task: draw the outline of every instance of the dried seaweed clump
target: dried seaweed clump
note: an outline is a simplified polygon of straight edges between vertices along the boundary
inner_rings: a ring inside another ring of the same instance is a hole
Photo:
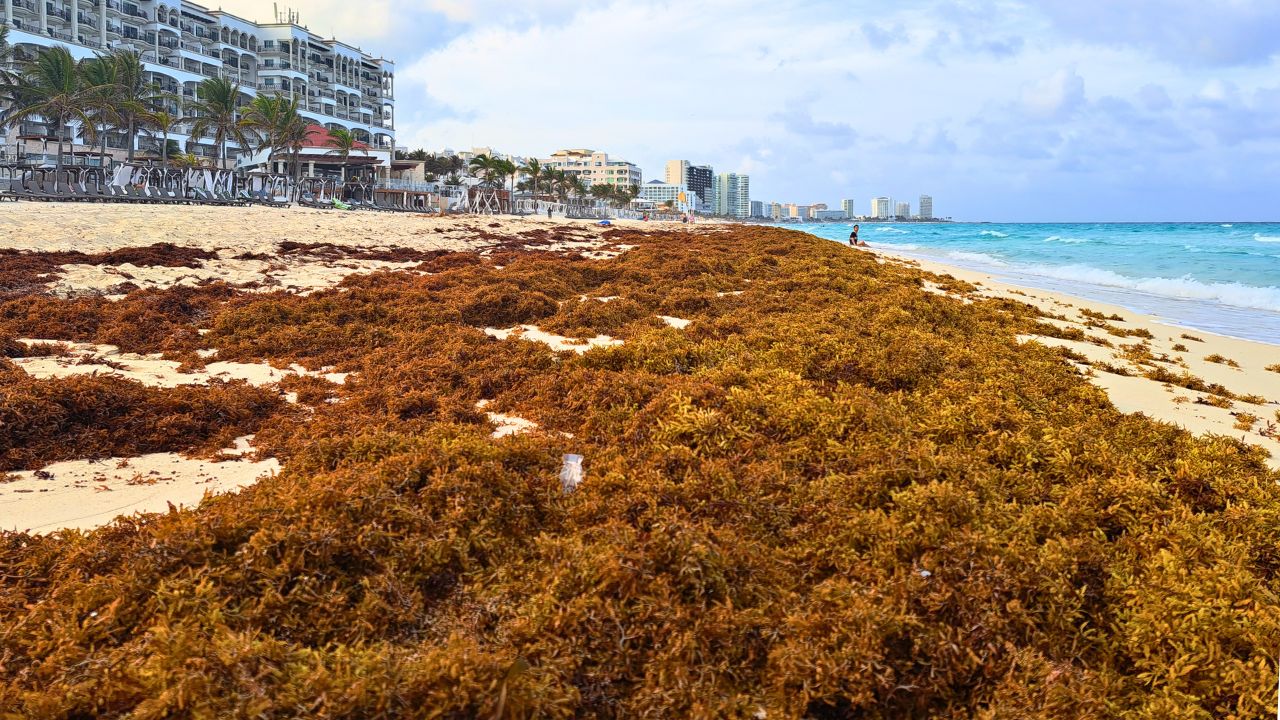
[[[1038,317],[1021,304],[977,299],[970,306],[920,289],[932,276],[782,229],[738,228],[610,235],[637,248],[609,262],[514,253],[504,268],[460,263],[428,276],[386,274],[347,280],[341,292],[235,299],[219,309],[208,339],[225,356],[335,365],[355,373],[343,388],[291,385],[314,404],[303,417],[274,416],[259,433],[260,446],[286,460],[282,475],[193,510],[120,522],[86,536],[0,535],[0,705],[17,717],[676,717],[865,718],[1262,717],[1275,710],[1275,638],[1280,637],[1280,496],[1261,450],[1224,437],[1198,438],[1169,425],[1120,413],[1052,349],[1016,340]],[[539,322],[568,330],[616,327],[624,345],[559,356],[535,342],[489,339],[476,326]],[[538,423],[540,431],[495,440],[477,401]],[[557,477],[562,454],[585,455],[587,481],[565,494]],[[650,321],[669,301],[694,323],[680,332]]]
[[[199,388],[158,389],[110,376],[77,376],[55,379],[33,379],[9,376],[0,382],[0,470],[35,469],[50,463],[73,459],[130,456],[153,452],[188,450],[209,444],[224,448],[232,438],[254,432],[263,420],[281,409],[284,402],[272,391],[240,384]]]

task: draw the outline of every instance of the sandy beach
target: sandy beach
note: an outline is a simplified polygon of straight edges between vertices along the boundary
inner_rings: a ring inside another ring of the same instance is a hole
[[[0,249],[52,252],[106,253],[164,243],[207,251],[209,258],[183,266],[66,262],[42,278],[44,293],[63,298],[102,296],[114,301],[137,289],[199,287],[218,280],[248,291],[305,294],[338,285],[347,277],[378,272],[421,273],[422,252],[488,253],[510,248],[580,254],[604,262],[632,247],[608,240],[605,229],[588,222],[504,217],[436,217],[255,208],[238,209],[21,203],[0,205]],[[922,290],[970,303],[984,299],[1006,299],[1031,304],[1051,316],[1046,321],[1078,339],[1027,334],[1018,339],[1070,350],[1069,359],[1124,412],[1141,413],[1200,434],[1225,435],[1268,450],[1272,467],[1280,468],[1280,373],[1265,369],[1280,358],[1279,347],[1175,327],[1123,309],[1052,292],[1011,286],[976,272],[899,257],[873,249],[884,262],[901,263],[972,283],[976,290],[957,294],[927,281]],[[46,532],[64,528],[86,529],[109,521],[116,514],[165,511],[169,505],[192,506],[207,492],[232,491],[279,467],[272,458],[256,458],[245,440],[241,452],[188,461],[173,453],[137,458],[81,458],[19,473],[0,486],[0,529]],[[116,347],[36,337],[18,339],[28,347],[58,347],[57,353],[12,359],[30,377],[115,376],[158,388],[236,382],[275,389],[284,378],[317,378],[341,387],[348,375],[333,369],[218,360],[215,350],[199,350],[200,368],[190,368],[159,353],[127,353]],[[494,339],[515,337],[574,352],[623,344],[608,336],[568,337],[529,326],[482,329]],[[1230,390],[1233,400],[1146,376],[1158,368]],[[495,436],[524,432],[537,424],[512,415],[488,413],[500,426]],[[632,222],[621,227],[675,230],[680,225]],[[658,321],[682,330],[690,321],[663,314]],[[139,485],[138,467],[164,470]],[[297,392],[279,390],[288,402],[297,403]],[[294,251],[280,252],[284,243],[298,243]]]
[[[510,681],[532,716],[844,716],[844,708],[803,699],[818,667],[829,685],[809,697],[901,697],[900,685],[932,689],[937,705],[865,704],[866,712],[927,715],[993,666],[991,697],[1026,697],[1017,708],[1040,709],[1049,694],[1071,702],[1063,718],[1105,714],[1096,689],[1123,685],[1137,703],[1149,696],[1148,676],[1179,666],[1180,696],[1146,715],[1162,717],[1232,677],[1231,704],[1251,688],[1271,688],[1277,529],[1277,348],[1180,328],[1114,307],[857,249],[786,229],[740,225],[595,224],[498,217],[425,217],[297,210],[16,204],[0,205],[0,535],[11,668],[0,702],[35,715],[74,700],[79,715],[100,716],[93,698],[111,696],[120,718],[181,686],[199,664],[213,716],[235,714],[249,696],[282,717],[303,706],[334,717],[381,713],[382,689],[418,682],[422,707],[450,701],[462,681],[480,704]],[[494,706],[446,704],[460,716],[494,716]],[[111,666],[130,674],[126,683],[82,668]],[[893,663],[891,676],[865,672],[868,663]],[[729,687],[740,701],[709,707]],[[1239,716],[1258,717],[1256,697]]]
[[[1071,361],[1124,412],[1141,413],[1198,434],[1228,435],[1271,452],[1271,466],[1280,470],[1280,372],[1266,369],[1280,363],[1280,346],[1225,336],[1171,324],[1116,306],[1046,290],[1003,283],[988,274],[900,255],[881,249],[870,250],[884,259],[972,283],[980,289],[968,295],[954,295],[963,301],[975,298],[1002,298],[1031,304],[1053,317],[1045,320],[1069,332],[1083,333],[1084,340],[1028,334],[1019,339],[1067,349],[1083,357]],[[1147,377],[1144,373],[1161,367],[1225,387],[1236,395],[1249,397],[1253,402],[1215,400],[1214,395]],[[1106,325],[1136,334],[1118,338]]]

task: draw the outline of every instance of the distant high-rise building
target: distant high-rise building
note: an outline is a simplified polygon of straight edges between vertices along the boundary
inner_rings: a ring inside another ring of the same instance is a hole
[[[771,204],[770,217],[775,220],[779,220],[786,216],[784,208],[785,206],[776,202]]]
[[[887,197],[876,197],[871,200],[870,217],[878,219],[886,219],[890,217],[891,211],[891,199]]]
[[[933,219],[933,198],[928,195],[921,195],[919,198],[918,217],[923,220]]]
[[[841,209],[844,211],[847,218],[851,218],[856,217],[855,208],[855,201],[852,199],[846,199],[841,201]]]
[[[667,184],[684,186],[699,197],[700,204],[698,209],[709,212],[715,210],[714,185],[714,172],[710,166],[696,166],[685,160],[671,160],[666,163],[665,170],[665,180]]]
[[[686,170],[686,178],[685,185],[700,198],[701,210],[705,212],[711,212],[716,205],[716,200],[714,196],[714,172],[711,166],[703,165],[699,166],[689,165]]]
[[[690,162],[686,160],[671,160],[666,163],[665,170],[665,183],[671,185],[687,185]]]
[[[895,209],[895,217],[902,218],[910,218],[911,214],[909,202],[897,202]]]
[[[715,214],[736,217],[749,217],[751,212],[750,201],[749,176],[744,174],[724,173],[716,176],[712,191],[715,202]]]
[[[750,203],[750,217],[756,218],[765,217],[764,207],[766,206],[764,202],[751,200]]]

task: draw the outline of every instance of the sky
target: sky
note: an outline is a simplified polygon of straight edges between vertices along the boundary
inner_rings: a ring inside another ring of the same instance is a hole
[[[933,195],[936,214],[970,221],[1238,221],[1280,219],[1280,3],[1275,0],[996,0],[864,2],[857,0],[521,0],[292,0],[305,26],[397,61],[397,145],[434,150],[489,146],[500,152],[542,157],[567,146],[598,149],[641,166],[646,180],[662,177],[665,161],[677,158],[751,176],[752,199],[807,204],[855,199],[855,211],[866,212],[874,195],[915,202],[919,194]],[[263,20],[264,0],[211,0],[205,4]]]

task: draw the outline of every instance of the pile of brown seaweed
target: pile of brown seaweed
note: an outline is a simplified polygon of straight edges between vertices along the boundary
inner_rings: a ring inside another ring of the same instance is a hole
[[[134,293],[114,307],[80,305],[93,322],[60,321],[57,339],[88,341],[136,310],[146,325],[180,336],[182,349],[216,348],[220,359],[265,360],[355,373],[344,387],[313,388],[314,408],[259,419],[258,446],[286,462],[282,475],[194,510],[124,520],[89,534],[0,535],[0,718],[312,717],[1175,718],[1259,718],[1274,708],[1280,609],[1280,491],[1259,450],[1226,438],[1201,439],[1144,417],[1123,415],[1054,351],[1015,339],[1037,325],[1038,311],[1010,300],[963,302],[923,290],[924,280],[963,290],[949,281],[782,229],[740,228],[725,232],[618,233],[612,240],[637,247],[609,262],[509,248],[469,261],[436,257],[429,274],[384,273],[348,278],[340,289],[299,296],[195,293],[187,310],[168,293]],[[581,336],[609,333],[625,343],[576,355],[519,339],[494,340],[481,330],[521,323]],[[537,423],[538,431],[495,440],[479,402]],[[585,456],[586,482],[567,494],[557,477],[564,452]],[[23,418],[50,428],[57,403],[42,397]],[[0,333],[20,334],[26,315],[0,307]],[[34,385],[5,373],[5,396],[33,397]],[[197,444],[210,397],[179,435]],[[162,425],[181,409],[137,397]],[[246,408],[244,390],[217,402]],[[6,423],[0,433],[11,448],[22,441]],[[106,411],[80,415],[89,423],[111,423]],[[657,315],[693,321],[676,330]]]

